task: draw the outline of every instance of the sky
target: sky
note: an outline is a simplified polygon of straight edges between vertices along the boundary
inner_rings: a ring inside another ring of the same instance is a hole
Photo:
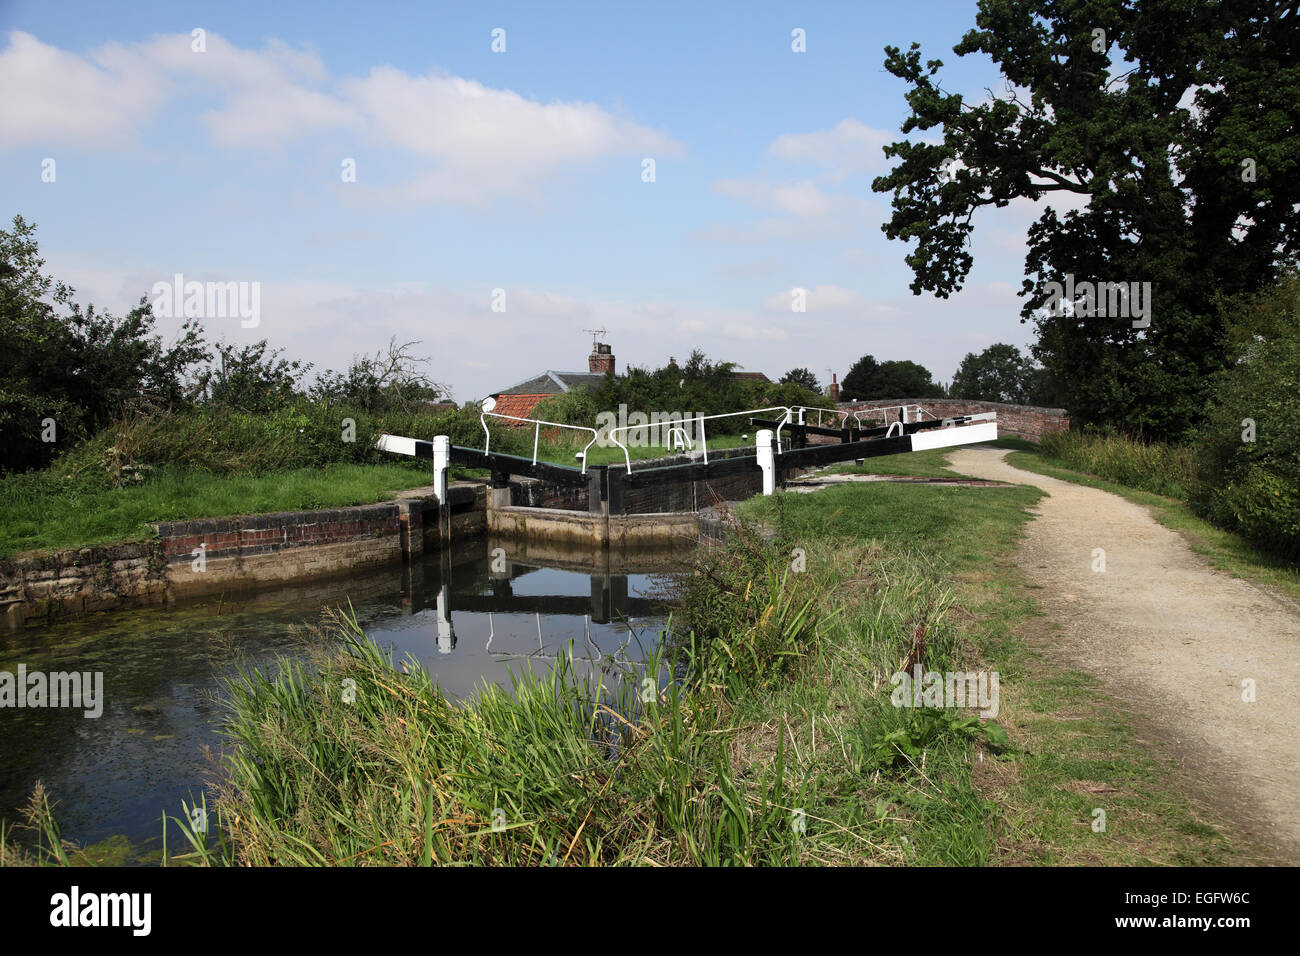
[[[946,300],[910,293],[909,245],[884,238],[889,197],[871,192],[871,180],[890,168],[881,145],[902,138],[905,84],[883,70],[884,46],[921,42],[923,56],[943,59],[942,86],[979,102],[1003,84],[991,60],[951,53],[976,16],[974,2],[633,4],[579,3],[59,3],[0,0],[0,212],[34,221],[48,272],[76,287],[78,299],[121,314],[145,297],[157,306],[159,331],[170,339],[181,320],[161,303],[161,282],[238,283],[258,294],[256,320],[204,313],[207,337],[240,345],[264,339],[289,357],[336,369],[397,339],[409,342],[458,401],[474,400],[545,370],[584,371],[594,329],[603,329],[619,364],[655,368],[694,349],[775,379],[791,368],[808,367],[824,382],[863,355],[917,361],[948,382],[964,355],[1000,341],[1028,346],[1033,330],[1019,321],[1026,229],[1041,211],[1027,201],[976,213],[972,271],[963,290]],[[793,310],[795,289],[806,290],[806,311]]]

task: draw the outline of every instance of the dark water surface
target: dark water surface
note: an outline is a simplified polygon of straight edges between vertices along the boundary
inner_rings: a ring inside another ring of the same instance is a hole
[[[609,574],[597,555],[506,560],[510,546],[478,538],[457,545],[452,553],[428,554],[420,561],[341,579],[275,590],[214,597],[167,607],[94,614],[60,624],[0,634],[0,670],[103,672],[103,715],[90,719],[74,708],[0,708],[0,818],[13,822],[39,779],[51,797],[65,837],[83,845],[126,836],[136,861],[159,849],[163,814],[182,816],[181,803],[199,797],[223,745],[223,680],[286,656],[303,657],[304,625],[319,623],[323,609],[350,605],[367,632],[401,661],[407,654],[423,663],[450,697],[471,696],[485,679],[509,687],[512,673],[529,666],[538,673],[570,648],[579,670],[600,668],[608,673],[640,659],[660,641],[665,611],[652,595],[663,585],[664,561],[651,562],[652,574],[624,566]]]

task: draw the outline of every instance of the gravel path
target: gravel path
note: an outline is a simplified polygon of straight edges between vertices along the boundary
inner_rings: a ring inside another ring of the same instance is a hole
[[[1099,677],[1113,694],[1129,702],[1170,744],[1207,799],[1287,862],[1300,863],[1300,610],[1293,602],[1211,568],[1177,533],[1157,523],[1144,508],[1112,494],[1013,468],[1004,461],[1005,450],[957,449],[948,457],[955,472],[977,477],[1037,486],[1045,492],[1016,559],[1045,611],[1060,627],[1053,648],[1067,662]],[[1243,680],[1254,680],[1255,702],[1243,701]],[[1094,571],[1096,548],[1104,549],[1105,571]]]

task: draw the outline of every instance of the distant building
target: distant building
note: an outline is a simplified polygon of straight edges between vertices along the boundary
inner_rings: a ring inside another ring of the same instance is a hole
[[[498,414],[520,418],[530,418],[534,408],[545,399],[583,385],[594,387],[602,383],[607,375],[616,375],[616,360],[610,345],[595,341],[588,357],[588,371],[584,373],[547,370],[492,394],[495,404],[492,410]],[[771,380],[762,372],[732,371],[732,381],[770,384]],[[677,365],[675,358],[669,358],[669,366]]]
[[[534,407],[545,399],[583,385],[595,387],[604,381],[606,373],[615,374],[615,358],[609,345],[595,341],[588,357],[589,370],[585,373],[547,370],[491,395],[497,401],[493,411],[498,414],[522,418],[530,417]]]

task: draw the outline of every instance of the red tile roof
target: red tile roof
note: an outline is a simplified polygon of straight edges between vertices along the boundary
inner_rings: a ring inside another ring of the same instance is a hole
[[[532,394],[500,394],[497,398],[493,412],[497,414],[526,418],[530,416],[533,409],[543,399],[553,397],[553,394],[534,393]],[[514,422],[507,422],[503,424],[522,425],[522,423]]]

